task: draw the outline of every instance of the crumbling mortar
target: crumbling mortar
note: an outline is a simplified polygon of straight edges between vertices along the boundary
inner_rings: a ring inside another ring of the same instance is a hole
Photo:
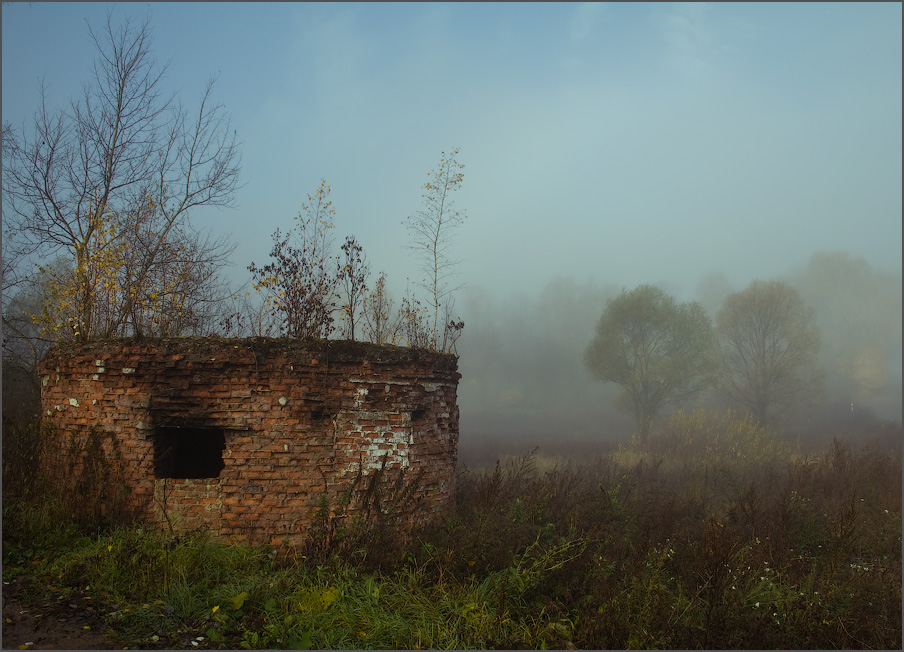
[[[432,466],[445,455],[454,460],[455,439],[448,434],[453,420],[457,423],[457,412],[445,408],[447,392],[454,390],[458,376],[453,372],[453,382],[446,382],[441,392],[431,392],[422,383],[437,381],[437,373],[422,374],[415,363],[396,364],[394,372],[388,363],[377,368],[369,359],[367,364],[334,364],[335,350],[329,349],[317,365],[297,370],[291,383],[282,381],[274,360],[270,357],[265,365],[256,351],[226,360],[222,367],[211,367],[203,374],[199,364],[185,374],[192,365],[183,365],[180,374],[172,375],[173,368],[157,363],[139,347],[131,354],[138,364],[104,351],[108,368],[147,367],[146,373],[132,375],[108,374],[103,396],[111,399],[97,407],[97,419],[105,421],[110,429],[128,445],[143,445],[144,454],[152,450],[144,431],[126,425],[140,420],[146,425],[161,424],[157,410],[144,408],[140,417],[136,406],[149,397],[162,398],[161,393],[148,393],[138,388],[163,383],[171,400],[158,402],[151,406],[172,412],[171,419],[190,419],[202,427],[215,425],[231,432],[240,427],[249,428],[249,440],[265,436],[275,444],[258,446],[267,450],[265,464],[251,472],[265,480],[267,500],[275,503],[266,514],[267,527],[285,531],[304,530],[303,519],[297,519],[299,498],[288,498],[289,486],[298,488],[311,480],[311,472],[333,477],[323,482],[324,490],[330,493],[342,487],[336,467],[349,464],[348,438],[342,435],[353,422],[355,412],[370,419],[368,426],[347,431],[358,441],[359,472],[374,466],[378,458],[389,467],[403,465],[419,450],[420,460],[432,483],[443,481],[441,468]],[[236,387],[248,386],[248,397],[271,388],[273,413],[266,411],[271,404],[247,406],[244,419],[239,423],[228,415],[243,407],[235,397]],[[183,382],[207,373],[215,373],[217,368],[230,370],[228,378],[220,378],[217,388],[192,385],[189,391],[198,393],[193,400],[177,400]],[[232,440],[224,453],[223,481],[228,484],[248,458],[239,441]],[[186,522],[209,522],[203,518],[198,521],[197,513],[217,514],[217,500],[208,495],[194,512],[183,505],[178,507]],[[428,437],[443,436],[433,445],[408,448],[414,428],[411,411],[419,411],[419,427]],[[224,534],[230,510],[227,500],[228,488],[225,483],[221,488],[219,531]],[[125,398],[127,403],[111,416],[102,414],[118,396]],[[288,396],[287,406],[293,406],[290,417],[276,406],[278,396]],[[308,400],[312,380],[321,388],[321,401]],[[451,422],[429,426],[423,421],[433,419],[438,405],[442,418]],[[133,482],[136,487],[142,485],[147,496],[147,482],[136,478]],[[358,395],[355,388],[367,388],[367,395]],[[389,397],[385,403],[373,401],[375,397]],[[72,395],[84,405],[83,394]],[[135,382],[142,376],[137,386],[118,384]],[[242,359],[249,371],[242,372]],[[90,363],[96,362],[90,355],[85,358]],[[405,442],[404,433],[409,433],[409,442]],[[281,448],[291,443],[291,451]],[[389,458],[379,453],[389,450]],[[295,467],[287,463],[290,459],[295,461]],[[302,473],[297,467],[311,470]],[[219,353],[208,358],[221,358]],[[392,373],[399,374],[397,383]],[[361,400],[354,406],[356,395]],[[170,353],[179,348],[172,345]],[[329,460],[326,465],[317,460]],[[167,482],[167,492],[173,483]],[[443,401],[433,399],[441,395]],[[251,370],[253,356],[255,369]]]

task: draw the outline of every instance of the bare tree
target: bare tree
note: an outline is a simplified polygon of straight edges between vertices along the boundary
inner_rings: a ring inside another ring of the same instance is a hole
[[[278,334],[280,327],[278,321],[266,299],[266,295],[258,294],[254,295],[245,288],[241,288],[233,294],[231,298],[219,304],[220,313],[217,325],[217,332],[227,337],[273,337]]]
[[[213,77],[202,91],[199,106],[189,113],[173,98],[163,97],[162,80],[165,72],[151,55],[151,31],[147,21],[137,24],[129,20],[115,28],[109,15],[102,31],[88,30],[98,52],[91,79],[67,110],[50,110],[44,90],[32,127],[5,156],[4,199],[23,245],[46,259],[61,250],[73,261],[73,276],[57,289],[68,292],[71,336],[81,340],[133,332],[135,315],[148,307],[137,305],[151,292],[146,285],[159,274],[173,250],[185,247],[190,212],[198,206],[231,206],[238,181],[240,158],[236,136],[220,106],[212,103]],[[128,268],[128,291],[113,293],[117,301],[111,304],[111,279]],[[198,261],[223,262],[217,252],[198,252]],[[132,243],[141,233],[140,259],[134,260]]]
[[[463,180],[462,165],[457,160],[458,148],[448,153],[442,152],[441,160],[437,168],[428,174],[429,180],[423,187],[424,209],[407,218],[406,224],[413,241],[410,248],[417,252],[421,260],[421,269],[425,276],[418,285],[428,292],[430,303],[428,308],[432,313],[427,345],[435,349],[445,346],[440,340],[441,335],[445,336],[448,328],[440,325],[440,312],[457,288],[449,286],[449,282],[456,274],[457,261],[450,256],[456,230],[463,222],[465,215],[455,208],[452,193],[460,189]]]
[[[393,311],[394,303],[386,288],[386,272],[381,272],[373,289],[365,294],[363,301],[363,328],[365,337],[370,341],[377,344],[396,344],[400,336],[401,328],[401,323],[399,314]]]
[[[136,276],[133,270],[141,265],[148,255],[148,251],[137,244],[131,251],[120,274],[122,294],[134,298],[129,303],[132,311],[128,318],[136,335],[174,336],[182,334],[203,335],[213,331],[223,303],[234,295],[220,274],[235,246],[228,238],[181,228],[156,253],[157,261],[148,271],[141,285],[131,285]]]
[[[370,270],[361,246],[354,236],[347,236],[342,248],[344,260],[340,272],[340,278],[345,301],[342,307],[342,332],[345,339],[355,340],[355,327],[359,320],[359,315],[367,289],[367,280]]]
[[[248,269],[254,276],[254,288],[265,293],[267,304],[274,315],[279,317],[284,332],[290,336],[302,338],[327,338],[333,331],[333,314],[336,304],[340,270],[335,257],[331,254],[332,244],[331,233],[335,212],[329,199],[330,186],[323,180],[313,196],[308,194],[308,202],[302,205],[302,211],[296,218],[295,227],[285,234],[278,230],[273,235],[274,244],[270,252],[271,262],[261,267],[252,262]]]
[[[3,426],[13,422],[24,423],[33,418],[40,411],[40,387],[37,371],[38,364],[52,343],[42,337],[39,326],[33,317],[42,313],[44,293],[40,277],[32,276],[17,284],[13,293],[4,292],[3,301],[2,354]],[[70,267],[68,261],[58,260],[50,263],[51,267],[61,266]]]
[[[4,297],[2,342],[4,364],[24,371],[32,375],[36,374],[38,364],[52,343],[42,337],[34,316],[42,313],[45,290],[41,284],[41,277],[33,277],[24,282],[10,298]],[[58,259],[49,264],[49,267],[69,267],[68,260]]]
[[[13,289],[28,281],[27,275],[23,273],[21,264],[23,259],[33,252],[33,247],[19,236],[16,221],[12,218],[11,203],[5,195],[0,205],[2,209],[2,296],[5,307],[7,301],[12,295]],[[4,174],[7,174],[12,163],[19,153],[19,144],[15,132],[10,123],[6,122],[2,127],[2,139],[1,144]]]
[[[789,407],[806,397],[816,395],[821,387],[823,375],[817,364],[821,338],[814,311],[805,305],[796,290],[781,282],[754,281],[746,290],[728,295],[716,318],[716,330],[719,341],[719,365],[718,388],[731,400],[745,407],[762,423],[766,423],[777,407]]]
[[[443,338],[440,350],[457,354],[456,343],[460,336],[464,327],[464,322],[460,317],[457,321],[453,316],[454,312],[454,299],[450,298],[444,305],[444,329]]]
[[[404,336],[405,345],[414,348],[437,349],[436,335],[431,329],[429,310],[424,308],[419,300],[412,295],[410,288],[406,284],[406,292],[401,301],[398,313],[398,322],[400,326],[400,336]]]

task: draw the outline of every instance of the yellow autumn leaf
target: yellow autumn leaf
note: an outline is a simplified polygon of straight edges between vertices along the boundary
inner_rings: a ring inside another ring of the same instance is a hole
[[[232,606],[233,610],[240,610],[248,596],[248,592],[242,592],[232,598]]]

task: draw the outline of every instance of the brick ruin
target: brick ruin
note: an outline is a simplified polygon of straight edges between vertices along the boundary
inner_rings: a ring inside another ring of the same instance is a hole
[[[124,504],[146,524],[175,532],[206,529],[218,540],[295,546],[304,542],[316,517],[353,519],[367,508],[359,497],[374,482],[405,481],[414,507],[404,514],[403,527],[440,517],[453,502],[459,428],[457,358],[452,355],[400,347],[338,341],[313,342],[288,339],[165,338],[109,341],[55,346],[40,364],[45,431],[46,461],[72,491],[86,492],[84,469],[102,467],[113,490],[100,492],[101,510],[112,510],[113,495],[125,495]]]

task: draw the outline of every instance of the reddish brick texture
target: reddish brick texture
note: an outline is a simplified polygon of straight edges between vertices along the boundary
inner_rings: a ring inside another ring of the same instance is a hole
[[[404,518],[406,527],[442,517],[453,502],[459,428],[457,358],[452,355],[407,348],[340,341],[315,342],[287,339],[160,338],[107,340],[81,345],[60,345],[51,350],[41,363],[42,400],[48,465],[74,469],[68,476],[98,464],[85,465],[87,456],[100,457],[126,491],[128,507],[150,526],[177,532],[206,529],[218,540],[295,546],[304,543],[315,520],[329,516],[350,519],[365,512],[364,501],[355,499],[378,479],[391,491],[403,486],[418,506]],[[93,435],[100,443],[94,448],[85,444]]]

